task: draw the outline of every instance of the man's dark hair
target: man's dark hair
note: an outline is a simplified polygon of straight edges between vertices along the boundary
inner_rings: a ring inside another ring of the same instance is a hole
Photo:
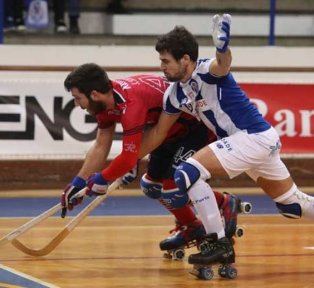
[[[106,72],[99,65],[92,63],[88,63],[81,65],[72,71],[66,78],[64,82],[64,85],[67,91],[70,91],[73,87],[77,88],[80,92],[84,94],[89,98],[92,91],[95,90],[102,93],[106,93],[112,88],[112,84]]]
[[[166,34],[159,37],[155,46],[156,51],[160,53],[167,52],[171,54],[177,61],[181,59],[185,54],[189,55],[192,61],[197,61],[198,55],[198,43],[196,39],[185,27],[181,26],[175,26],[175,28]]]

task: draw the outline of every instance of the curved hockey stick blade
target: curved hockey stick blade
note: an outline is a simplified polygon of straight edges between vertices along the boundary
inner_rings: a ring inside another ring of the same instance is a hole
[[[37,225],[43,221],[47,218],[53,215],[58,212],[62,208],[60,203],[59,203],[41,214],[22,225],[11,232],[0,239],[0,246],[5,244],[24,234],[26,232],[33,227]]]
[[[22,225],[6,235],[0,239],[0,246],[12,241],[13,240],[22,235],[29,230],[43,221],[51,216],[52,216],[62,209],[62,207],[60,203],[59,203],[47,210],[41,214]],[[81,197],[81,196],[85,195],[86,188],[85,190],[85,188],[83,189],[77,193],[77,197]]]
[[[47,255],[55,249],[73,230],[77,227],[79,223],[89,215],[91,211],[92,211],[97,207],[108,197],[109,193],[117,188],[121,183],[117,180],[110,185],[106,194],[97,197],[90,203],[76,216],[50,241],[47,245],[40,249],[32,249],[28,247],[18,240],[16,239],[12,240],[12,245],[24,253],[31,256],[43,256]]]
[[[39,257],[40,256],[44,256],[48,254],[52,251],[62,242],[64,238],[66,238],[71,231],[65,229],[56,235],[52,241],[50,241],[48,245],[41,249],[32,249],[26,246],[21,242],[17,239],[13,239],[11,243],[15,247],[19,250],[26,254],[31,256],[35,256]]]

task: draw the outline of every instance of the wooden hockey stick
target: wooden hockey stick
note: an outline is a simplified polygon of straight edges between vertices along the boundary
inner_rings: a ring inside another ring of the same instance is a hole
[[[37,225],[43,221],[47,218],[53,215],[57,212],[62,208],[60,203],[52,207],[43,213],[32,219],[14,230],[0,239],[0,246],[12,241],[13,240],[26,232],[33,227]]]
[[[0,239],[0,246],[12,241],[16,238],[22,235],[32,228],[40,223],[49,217],[54,215],[56,213],[62,209],[62,207],[60,203],[59,203],[47,210],[41,214],[22,225],[11,232]],[[80,197],[85,194],[85,188],[76,194]]]
[[[116,189],[121,183],[118,179],[109,186],[106,194],[97,197],[90,203],[76,216],[50,241],[47,245],[40,249],[32,249],[26,246],[15,238],[11,240],[12,245],[18,249],[26,254],[33,256],[44,256],[50,253],[76,228],[79,223],[89,215],[91,211],[92,211],[98,206],[106,199],[110,192]]]

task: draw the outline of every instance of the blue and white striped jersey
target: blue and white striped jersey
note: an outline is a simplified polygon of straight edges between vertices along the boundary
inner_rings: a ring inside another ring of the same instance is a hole
[[[192,115],[202,121],[220,138],[226,137],[235,133],[240,130],[244,130],[248,133],[256,133],[264,131],[271,127],[269,123],[265,120],[238,85],[230,72],[225,77],[217,77],[209,73],[209,65],[213,59],[199,59],[196,67],[189,81],[185,83],[175,82],[169,86],[164,95],[163,107],[165,112],[169,114],[176,114],[183,111]]]

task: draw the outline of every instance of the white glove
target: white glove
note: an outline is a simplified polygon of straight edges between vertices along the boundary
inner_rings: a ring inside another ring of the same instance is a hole
[[[230,40],[230,31],[231,19],[231,15],[227,14],[224,14],[221,16],[217,14],[212,18],[213,29],[212,32],[213,41],[218,51],[218,52],[223,53],[228,49],[228,45]]]
[[[130,184],[132,182],[137,178],[139,170],[139,161],[141,160],[138,160],[136,165],[127,173],[122,177],[122,183],[126,185]]]

